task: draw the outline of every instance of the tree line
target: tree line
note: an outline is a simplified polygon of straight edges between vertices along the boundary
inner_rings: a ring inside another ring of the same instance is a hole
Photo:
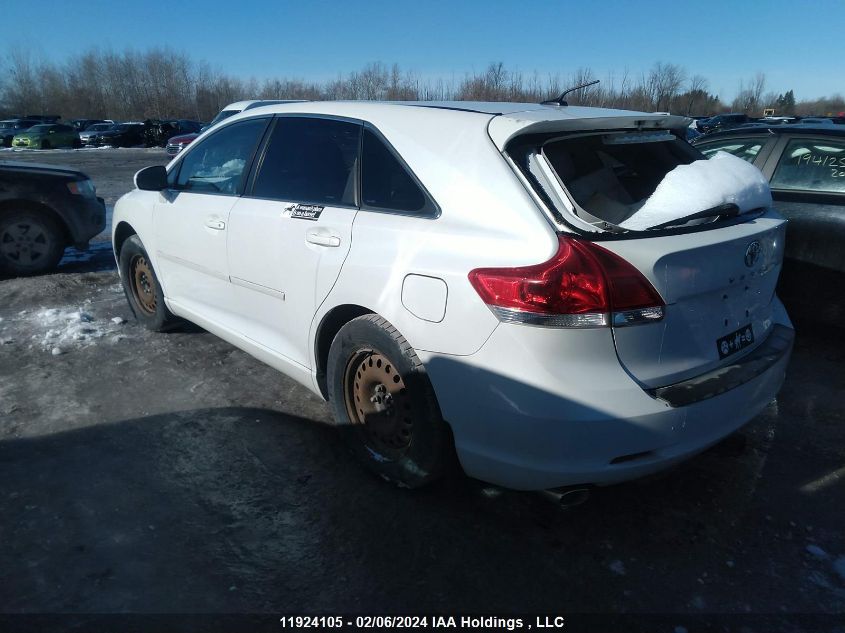
[[[421,79],[416,73],[402,70],[397,64],[370,63],[361,69],[324,82],[290,78],[246,79],[229,75],[183,53],[164,48],[120,52],[89,50],[60,63],[36,60],[26,49],[16,48],[7,52],[0,68],[0,116],[35,114],[61,114],[64,118],[87,117],[120,120],[168,118],[185,118],[208,121],[228,103],[244,99],[369,100],[464,100],[538,102],[554,98],[568,88],[600,79],[601,83],[574,91],[566,98],[570,104],[650,111],[665,111],[686,115],[709,115],[730,111],[762,116],[764,108],[775,108],[778,115],[830,115],[845,110],[845,99],[839,94],[816,100],[796,101],[792,89],[783,94],[766,91],[766,76],[761,72],[739,84],[736,97],[729,102],[710,92],[707,78],[673,63],[659,62],[643,73],[625,71],[600,76],[586,66],[571,73],[540,74],[508,69],[503,62],[491,63],[486,69],[450,79]]]

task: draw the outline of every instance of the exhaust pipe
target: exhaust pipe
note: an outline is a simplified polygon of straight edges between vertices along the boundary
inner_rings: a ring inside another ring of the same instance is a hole
[[[571,487],[561,488],[541,491],[541,494],[562,509],[568,509],[583,504],[589,499],[591,492],[590,487],[586,486],[573,486]]]

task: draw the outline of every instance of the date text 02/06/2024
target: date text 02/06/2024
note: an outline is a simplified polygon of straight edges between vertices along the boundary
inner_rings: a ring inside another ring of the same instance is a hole
[[[334,616],[286,616],[278,619],[282,628],[353,628],[360,629],[406,628],[427,629],[499,629],[509,631],[539,629],[559,629],[565,627],[565,618],[561,616],[540,616],[533,618],[533,622],[526,618],[489,616],[359,616],[354,617]]]

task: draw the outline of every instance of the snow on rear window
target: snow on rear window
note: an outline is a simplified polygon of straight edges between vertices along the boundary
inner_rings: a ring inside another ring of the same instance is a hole
[[[687,165],[681,165],[670,171],[658,186],[655,191],[633,215],[619,225],[630,230],[643,230],[723,205],[730,204],[736,205],[741,213],[772,205],[772,200],[769,185],[759,169],[742,159],[725,152],[718,152],[708,160],[699,160]]]
[[[622,133],[613,135],[594,135],[555,140],[543,145],[543,154],[576,204],[575,214],[592,223],[605,222],[630,230],[645,230],[727,204],[736,204],[742,212],[770,205],[771,201],[768,185],[758,169],[741,159],[719,151],[709,162],[685,142],[666,135],[654,142],[637,142],[638,135]]]

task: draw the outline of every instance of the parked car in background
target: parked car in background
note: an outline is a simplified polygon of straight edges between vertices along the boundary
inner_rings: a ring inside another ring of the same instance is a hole
[[[305,101],[295,100],[249,100],[233,103],[228,105],[206,126],[202,127],[199,131],[189,134],[181,134],[169,139],[166,146],[166,152],[171,157],[175,156],[200,135],[206,129],[227,118],[248,109],[269,105],[289,103],[299,103]]]
[[[693,145],[709,156],[721,150],[730,153],[758,166],[769,181],[776,207],[788,220],[784,271],[782,275],[779,292],[791,313],[810,319],[817,319],[840,326],[845,322],[845,296],[841,290],[845,281],[845,130],[835,125],[812,126],[804,124],[737,129],[710,134],[695,140]]]
[[[739,113],[731,113],[717,115],[708,119],[702,120],[697,123],[698,130],[705,134],[715,131],[729,129],[750,122],[750,118],[747,115]]]
[[[772,116],[763,117],[756,122],[773,125],[791,123],[796,121],[796,117],[788,116],[776,116],[772,115]]]
[[[11,147],[15,135],[24,133],[35,125],[40,124],[40,121],[31,119],[9,119],[0,121],[0,141],[4,147]]]
[[[0,275],[20,276],[42,273],[54,269],[68,245],[81,249],[87,248],[89,240],[106,228],[106,209],[102,198],[98,198],[92,181],[83,173],[75,170],[37,165],[31,163],[0,161]]]
[[[200,133],[193,133],[191,134],[185,134],[172,137],[167,141],[166,150],[167,154],[172,157],[176,155],[186,147],[198,137]]]
[[[145,144],[145,126],[141,123],[119,123],[111,126],[107,129],[89,136],[88,145],[98,147],[102,146],[123,147],[130,147]]]
[[[229,117],[239,113],[245,110],[268,105],[284,104],[289,103],[302,103],[306,100],[245,100],[232,103],[223,108],[214,118],[210,123],[208,127],[210,127]]]
[[[14,136],[12,144],[14,148],[26,148],[49,149],[63,147],[79,148],[81,144],[78,133],[70,126],[62,124],[38,124],[21,133]]]
[[[57,123],[62,117],[59,115],[39,115],[29,114],[22,118],[39,120],[42,123]]]
[[[100,124],[113,123],[113,121],[110,121],[98,119],[72,119],[67,123],[79,132],[90,129],[91,125]]]
[[[111,130],[116,127],[116,124],[110,123],[97,123],[88,127],[83,131],[79,132],[79,137],[82,145],[84,146],[91,145],[92,138],[99,134],[99,133]]]
[[[825,126],[831,126],[835,125],[833,118],[815,117],[804,117],[797,121],[798,125]]]
[[[144,121],[145,131],[145,144],[150,147],[157,146],[165,147],[169,139],[174,136],[182,134],[198,133],[202,127],[202,123],[195,121],[182,119],[176,120],[148,120]]]
[[[608,218],[622,209],[635,216],[660,182],[678,166],[711,167],[681,136],[689,121],[683,117],[535,104],[314,102],[254,108],[228,118],[203,134],[166,167],[152,166],[135,174],[136,188],[116,202],[112,243],[129,305],[143,326],[162,331],[185,317],[284,372],[330,402],[340,433],[366,465],[385,478],[413,488],[434,480],[452,460],[453,450],[469,476],[523,491],[610,484],[663,469],[700,452],[749,421],[771,402],[782,383],[793,340],[792,326],[774,291],[781,265],[785,220],[766,206],[723,205],[699,211],[700,199],[682,192],[669,207],[671,218],[642,230],[628,230]],[[751,170],[718,183],[695,181],[731,198],[759,176]]]

